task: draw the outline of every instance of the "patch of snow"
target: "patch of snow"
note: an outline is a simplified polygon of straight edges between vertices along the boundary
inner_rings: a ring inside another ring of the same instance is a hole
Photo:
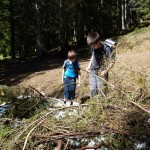
[[[21,95],[16,98],[20,99],[24,99],[31,98],[31,96],[27,95]]]
[[[54,116],[58,119],[65,117],[63,116],[65,116],[65,112],[64,111],[60,111],[59,113]]]
[[[43,92],[39,92],[44,96],[46,95],[46,93],[42,91]]]
[[[54,106],[55,107],[70,107],[70,103],[72,103],[70,101],[66,101],[66,104],[63,103],[65,102],[61,99],[60,98],[60,102],[55,103]],[[81,105],[77,102],[73,101],[73,106],[78,106]]]
[[[88,144],[88,146],[94,146],[96,144],[92,139]]]
[[[145,142],[141,143],[139,141],[134,144],[134,149],[137,150],[141,150],[142,148],[142,150],[146,148],[146,143]]]
[[[1,107],[0,108],[0,113],[3,113],[7,110],[5,108]]]

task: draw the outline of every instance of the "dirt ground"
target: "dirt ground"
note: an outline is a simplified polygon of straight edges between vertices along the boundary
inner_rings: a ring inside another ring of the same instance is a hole
[[[29,85],[35,88],[39,91],[44,93],[48,95],[57,97],[58,94],[61,94],[57,92],[62,92],[62,88],[63,88],[61,80],[62,70],[62,66],[65,59],[66,58],[56,58],[46,57],[45,59],[39,60],[35,58],[26,59],[22,60],[13,60],[15,61],[9,60],[5,60],[1,62],[0,63],[0,84],[2,85],[15,86],[23,86],[28,87]],[[86,69],[89,59],[87,58],[78,58],[81,60],[79,60],[81,67],[81,68]],[[81,70],[82,77],[86,76],[86,73],[82,71]]]

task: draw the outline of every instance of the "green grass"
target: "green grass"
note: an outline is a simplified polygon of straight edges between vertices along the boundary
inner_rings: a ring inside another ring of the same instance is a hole
[[[131,35],[135,35],[144,33],[150,31],[150,26],[142,28],[135,28],[135,29],[132,33],[131,31]],[[129,35],[130,35],[130,34],[129,33]]]
[[[9,56],[5,57],[4,58],[2,54],[0,54],[0,60],[8,59],[12,58]]]
[[[9,127],[0,127],[0,138],[1,138],[7,135],[11,130],[11,128]]]

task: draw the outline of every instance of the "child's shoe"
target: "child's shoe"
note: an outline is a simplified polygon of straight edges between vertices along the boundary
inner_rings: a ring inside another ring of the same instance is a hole
[[[71,100],[70,106],[74,105],[73,104],[73,102]]]

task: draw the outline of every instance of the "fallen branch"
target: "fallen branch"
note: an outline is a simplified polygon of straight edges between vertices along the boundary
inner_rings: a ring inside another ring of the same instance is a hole
[[[60,100],[56,98],[50,97],[48,95],[48,97],[44,95],[39,91],[35,88],[30,85],[28,85],[28,86],[37,92],[44,98],[49,98],[55,100],[59,102],[65,106],[65,104]]]
[[[64,149],[65,150],[67,149],[69,143],[68,139]]]
[[[132,103],[133,104],[142,110],[150,114],[150,110],[147,110],[135,102],[129,100],[128,102]]]
[[[85,138],[94,137],[100,135],[115,133],[117,134],[126,135],[134,137],[139,137],[139,135],[144,135],[149,136],[150,134],[150,133],[142,133],[134,134],[129,131],[121,130],[117,130],[110,128],[106,128],[102,129],[98,129],[98,131],[94,131],[80,132],[70,132],[72,133],[57,132],[50,134],[46,134],[46,135],[34,133],[34,135],[36,138],[47,139],[51,140],[52,141],[59,139],[76,139],[81,138],[81,139]]]
[[[39,91],[35,88],[30,85],[27,85],[38,93],[41,94],[39,95],[45,98],[47,96],[44,95]]]

